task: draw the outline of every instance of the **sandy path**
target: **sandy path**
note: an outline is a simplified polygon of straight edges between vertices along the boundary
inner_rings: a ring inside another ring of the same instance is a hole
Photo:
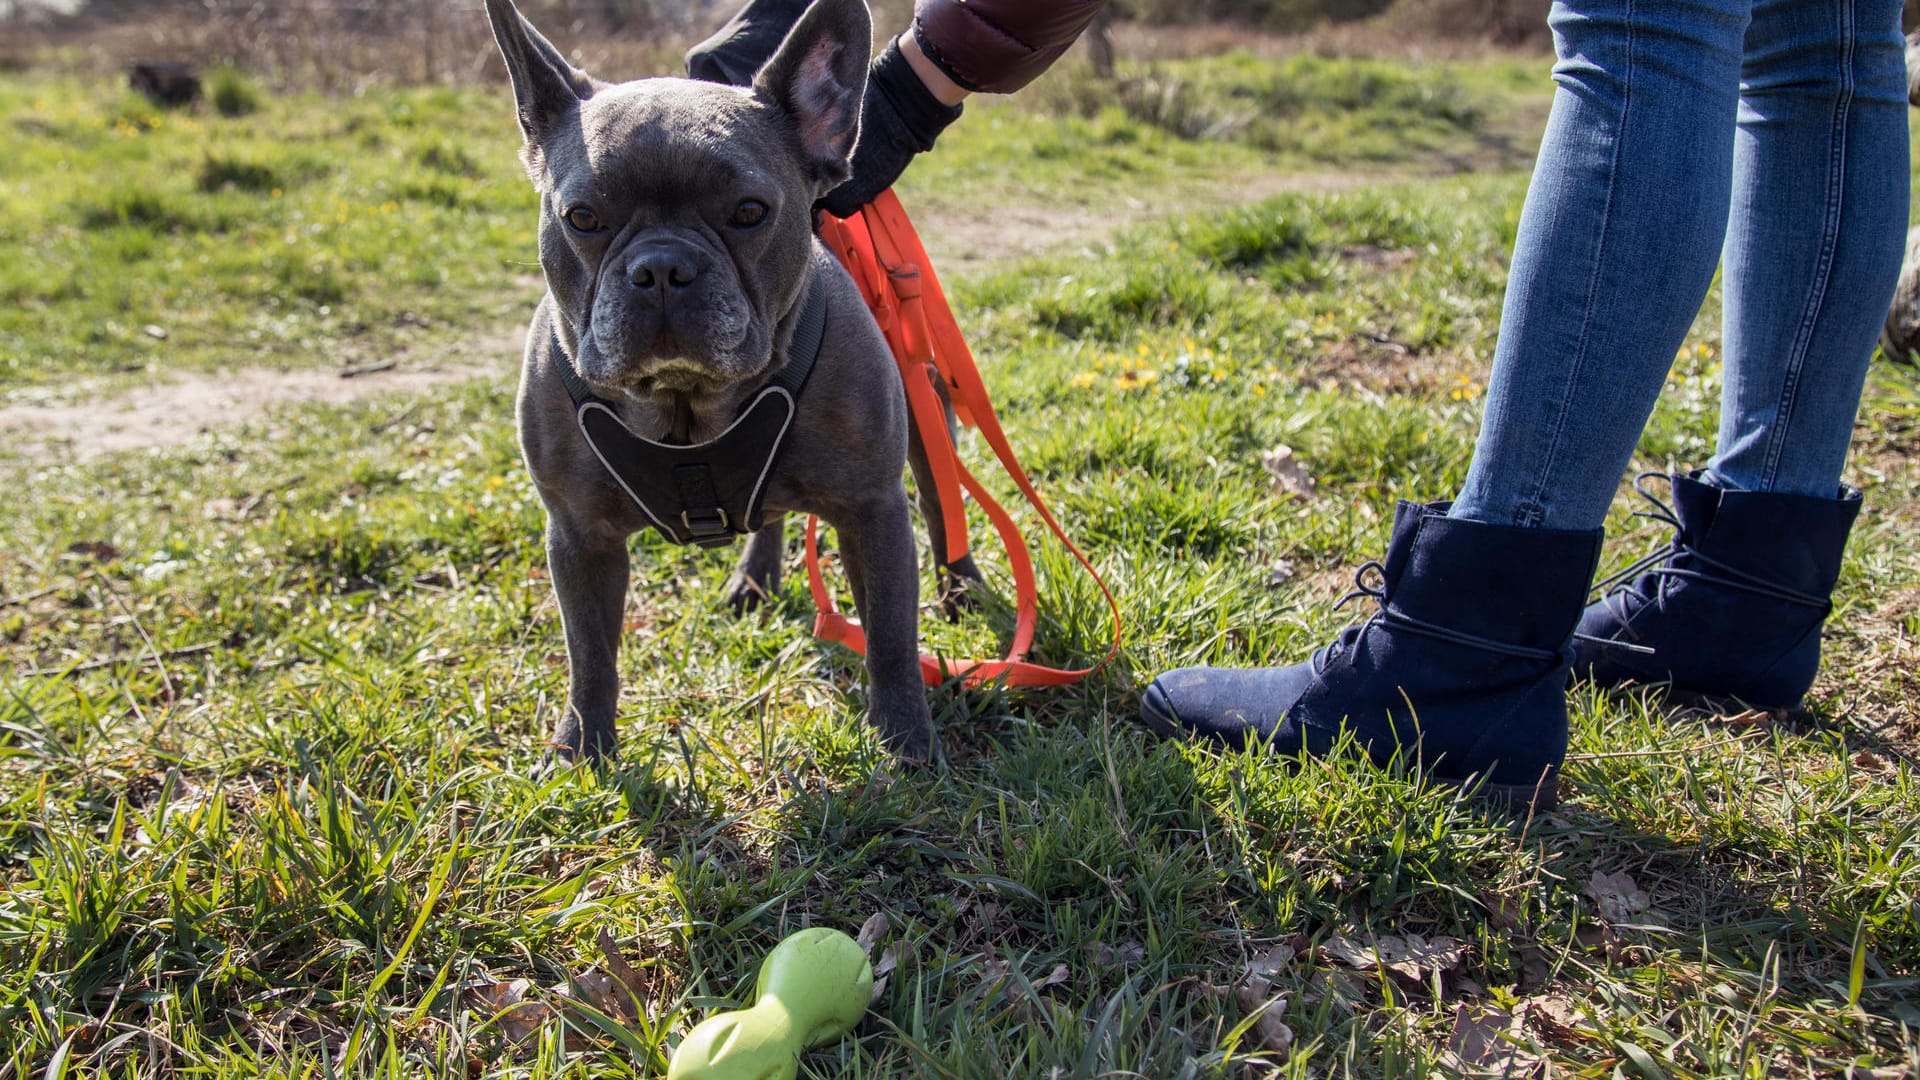
[[[94,395],[86,384],[63,390],[60,399],[46,402],[24,401],[0,406],[0,447],[30,461],[87,460],[122,451],[181,445],[212,429],[246,421],[280,406],[309,403],[344,403],[382,395],[399,395],[516,369],[525,330],[492,329],[466,353],[474,359],[411,361],[403,351],[390,369],[343,378],[336,370],[244,368],[218,373],[192,372],[160,377],[143,386],[116,383]]]

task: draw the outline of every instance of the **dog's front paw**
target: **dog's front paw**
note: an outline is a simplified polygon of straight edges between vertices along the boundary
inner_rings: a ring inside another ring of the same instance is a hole
[[[779,590],[784,552],[784,518],[777,518],[753,533],[726,584],[725,593],[728,606],[736,616],[756,610]]]
[[[583,720],[576,708],[568,707],[548,741],[548,756],[554,765],[595,764],[610,761],[616,748],[617,736],[615,724],[610,717],[593,720]]]
[[[976,612],[982,607],[982,601],[973,590],[984,585],[984,577],[969,554],[938,568],[936,575],[937,590],[936,599],[944,618],[950,622],[958,621],[962,614]]]
[[[736,616],[753,612],[771,598],[770,582],[762,578],[757,578],[743,569],[736,569],[726,582],[725,597],[728,608]]]
[[[924,764],[939,764],[944,759],[930,715],[923,710],[917,716],[896,714],[884,715],[876,713],[869,715],[869,721],[879,734],[883,744],[897,758],[905,762]]]

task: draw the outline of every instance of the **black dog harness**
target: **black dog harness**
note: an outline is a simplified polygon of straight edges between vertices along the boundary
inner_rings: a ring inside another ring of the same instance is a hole
[[[586,386],[565,357],[555,350],[557,372],[575,406],[575,418],[583,436],[610,475],[663,535],[674,542],[710,548],[723,546],[761,527],[765,487],[778,461],[797,408],[797,400],[812,371],[821,349],[827,313],[826,289],[812,282],[786,349],[787,359],[766,385],[741,410],[733,423],[712,440],[690,446],[659,442],[636,435],[621,422],[612,406]]]

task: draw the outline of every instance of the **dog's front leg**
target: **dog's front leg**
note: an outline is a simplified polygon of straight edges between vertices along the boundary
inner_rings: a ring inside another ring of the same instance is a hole
[[[928,760],[937,752],[925,687],[920,676],[918,640],[918,569],[916,548],[904,489],[899,489],[857,508],[837,524],[843,564],[854,587],[856,603],[866,639],[870,705],[869,720],[893,752],[907,759]]]
[[[616,716],[619,682],[616,661],[629,575],[629,556],[625,538],[600,525],[575,525],[558,516],[550,518],[548,541],[549,568],[561,612],[569,662],[568,706],[551,739],[554,746],[567,761],[611,756],[617,743]]]

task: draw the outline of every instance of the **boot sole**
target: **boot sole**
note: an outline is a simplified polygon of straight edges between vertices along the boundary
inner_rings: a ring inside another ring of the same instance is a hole
[[[1504,810],[1516,816],[1528,817],[1556,809],[1559,804],[1557,776],[1538,785],[1481,784],[1473,788],[1470,781],[1463,782],[1444,778],[1433,778],[1434,783],[1469,787],[1472,799],[1492,808]]]
[[[1427,774],[1431,783],[1468,790],[1470,798],[1492,809],[1505,811],[1518,816],[1530,816],[1555,809],[1558,805],[1558,771],[1553,776],[1534,784],[1510,784],[1476,783],[1477,778],[1457,779]],[[1203,741],[1201,737],[1180,724],[1164,694],[1155,682],[1143,693],[1137,716],[1141,725],[1160,737],[1188,741]]]
[[[1140,723],[1155,734],[1164,738],[1175,739],[1185,738],[1192,734],[1179,724],[1163,691],[1157,682],[1151,682],[1143,693],[1137,715]]]
[[[1721,716],[1732,716],[1752,712],[1762,712],[1781,722],[1799,719],[1807,713],[1803,698],[1788,705],[1772,705],[1750,702],[1733,695],[1681,689],[1665,682],[1624,682],[1599,687],[1610,694],[1626,696],[1660,692],[1666,704],[1682,709],[1698,710]]]

